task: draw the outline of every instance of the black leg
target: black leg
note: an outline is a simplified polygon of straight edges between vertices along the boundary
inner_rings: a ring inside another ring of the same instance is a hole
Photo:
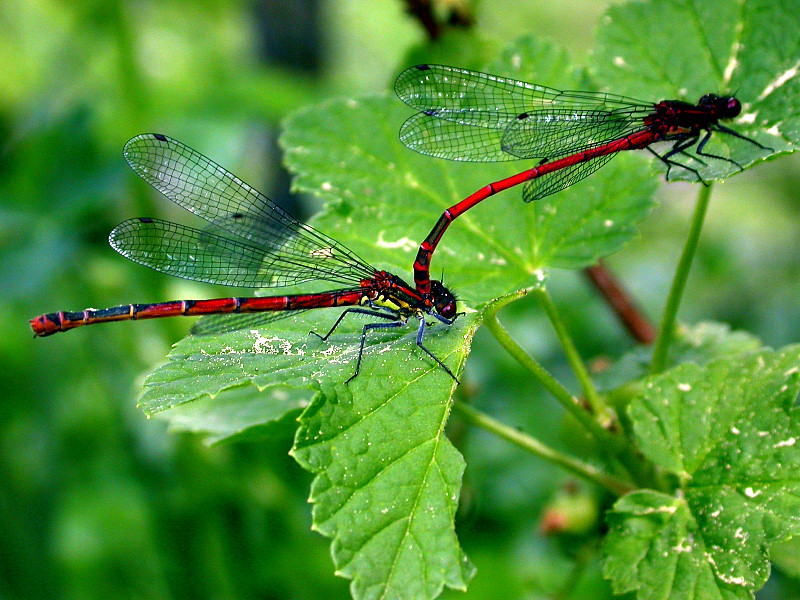
[[[447,374],[459,384],[461,383],[458,379],[446,365],[440,360],[429,350],[424,346],[422,342],[424,335],[426,323],[424,317],[420,316],[420,324],[417,335],[416,344],[441,367],[444,369]]]
[[[685,150],[682,150],[678,153],[682,156],[685,156],[695,161],[704,166],[708,166],[708,164],[695,154],[689,152]]]
[[[405,320],[399,318],[397,314],[361,308],[348,308],[340,314],[336,321],[329,331],[323,336],[314,331],[308,332],[325,341],[329,338],[347,314],[354,313],[392,320],[387,323],[369,323],[363,326],[360,342],[357,363],[355,373],[344,384],[349,384],[359,373],[366,340],[367,332],[374,329],[386,329],[399,327],[405,324]],[[429,350],[422,343],[426,324],[423,315],[420,315],[420,326],[417,333],[416,344],[454,379],[458,383],[459,381],[448,367],[443,363]],[[448,319],[436,313],[432,313],[438,320],[450,326],[456,319]]]
[[[697,153],[704,156],[711,156],[713,155],[703,153],[703,150],[710,138],[712,133],[710,128],[703,137],[698,144],[697,149]]]
[[[462,312],[456,314],[453,319],[449,319],[435,312],[430,313],[437,319],[441,322],[447,325],[452,325],[455,321],[457,317],[466,314]]]
[[[355,373],[344,383],[347,385],[356,377],[357,377],[360,371],[360,367],[363,354],[366,337],[368,331],[374,329],[382,329],[398,327],[404,325],[403,321],[396,320],[389,323],[369,323],[363,327],[362,332],[356,368]]]
[[[698,138],[696,135],[688,135],[685,137],[680,137],[676,138],[670,150],[664,154],[662,160],[669,160],[672,156],[683,152],[688,148],[695,144]]]
[[[705,166],[706,163],[699,159],[698,159],[692,154],[686,151],[687,149],[692,147],[697,141],[697,137],[691,137],[687,139],[683,138],[676,140],[672,147],[662,156],[651,150],[660,160],[665,161],[667,165],[671,167],[673,165],[682,167],[686,167],[680,163],[671,160],[671,157],[679,154],[687,156],[696,160]]]
[[[747,141],[764,150],[774,151],[774,148],[767,147],[756,141],[722,125],[717,123],[711,125],[698,143],[699,134],[687,134],[688,137],[677,139],[671,149],[663,155],[660,155],[648,147],[649,151],[667,165],[666,179],[669,180],[670,172],[673,166],[680,167],[694,173],[700,183],[708,185],[697,170],[670,159],[675,155],[682,154],[689,156],[703,165],[707,165],[700,157],[712,158],[730,163],[743,170],[743,166],[731,158],[705,152],[704,150],[714,131],[726,134]],[[697,147],[694,153],[686,152],[697,142]]]
[[[762,149],[775,152],[773,148],[765,146],[753,139],[743,135],[739,133],[720,124],[716,124],[715,129],[721,132],[732,136],[749,142],[753,144]]]
[[[394,320],[397,320],[397,315],[393,313],[387,313],[376,310],[372,310],[360,308],[349,308],[342,312],[330,330],[323,336],[314,331],[308,332],[318,337],[323,341],[326,341],[339,325],[346,315],[352,313],[361,314]]]
[[[703,156],[709,157],[721,160],[736,165],[741,171],[744,168],[739,163],[732,159],[725,157],[708,153],[703,152],[705,146],[711,137],[712,133],[712,129],[708,129],[706,134],[703,138],[698,145],[696,152],[698,155]],[[740,136],[737,133],[737,137],[743,137]]]
[[[691,138],[688,140],[678,140],[668,152],[662,156],[649,147],[645,148],[664,163],[667,167],[666,179],[668,182],[672,166],[680,167],[695,174],[699,182],[708,185],[702,178],[697,170],[681,163],[671,160],[670,157],[679,154],[686,154],[685,150],[690,147],[696,142],[696,138]]]

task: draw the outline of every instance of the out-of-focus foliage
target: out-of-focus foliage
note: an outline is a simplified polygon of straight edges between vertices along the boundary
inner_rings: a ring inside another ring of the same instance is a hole
[[[307,498],[310,479],[287,455],[296,423],[286,422],[283,437],[207,447],[188,434],[171,435],[158,420],[146,421],[135,407],[143,373],[163,361],[171,344],[184,336],[190,324],[179,319],[109,325],[32,341],[26,319],[50,310],[219,295],[220,290],[167,278],[123,260],[106,245],[107,232],[120,220],[137,216],[179,217],[130,172],[120,156],[124,141],[142,131],[162,131],[214,154],[215,159],[278,200],[286,194],[274,140],[279,120],[294,108],[330,96],[386,89],[400,69],[420,60],[479,66],[508,40],[524,32],[552,38],[584,58],[603,5],[593,1],[519,3],[511,0],[476,2],[474,27],[428,46],[423,30],[398,1],[260,2],[69,2],[13,0],[0,4],[0,352],[5,373],[0,388],[0,595],[4,598],[291,598],[347,597],[347,582],[333,577],[328,541],[311,533]],[[609,594],[593,548],[538,533],[539,519],[568,476],[452,419],[449,436],[468,460],[458,523],[459,540],[478,570],[467,597],[500,598],[545,595],[593,599]],[[681,315],[688,322],[712,318],[752,332],[773,347],[800,339],[800,323],[796,316],[800,266],[797,179],[798,159],[792,158],[759,166],[717,188]],[[479,330],[460,394],[486,411],[557,446],[570,436],[578,446],[581,440],[544,392],[535,406],[518,400],[532,392],[513,361]],[[697,190],[689,184],[673,184],[663,188],[662,203],[642,225],[643,236],[609,261],[653,319],[659,315]],[[549,285],[585,358],[618,356],[632,344],[578,274],[554,272]],[[523,301],[501,316],[527,350],[568,381],[567,370],[543,315],[534,301]],[[796,597],[800,592],[791,579],[775,577],[762,597]],[[519,203],[516,196],[495,201]]]

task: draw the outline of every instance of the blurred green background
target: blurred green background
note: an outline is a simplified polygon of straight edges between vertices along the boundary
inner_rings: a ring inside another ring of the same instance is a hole
[[[431,45],[427,32],[400,0],[197,2],[12,0],[0,3],[0,346],[6,375],[0,379],[0,598],[347,598],[347,582],[334,576],[326,539],[310,531],[309,477],[286,454],[293,438],[290,422],[282,439],[207,447],[190,434],[171,435],[157,419],[148,422],[134,404],[144,376],[190,328],[188,320],[115,324],[34,341],[26,320],[43,312],[231,293],[157,274],[120,258],[106,243],[112,226],[133,215],[181,219],[180,210],[158,197],[128,169],[120,153],[125,140],[140,132],[163,132],[197,148],[303,217],[314,209],[288,194],[289,181],[275,144],[281,118],[294,108],[335,96],[387,90],[401,69],[428,56],[457,65],[530,32],[570,48],[576,61],[584,63],[605,4],[596,0],[440,2],[434,16],[461,15],[460,38]],[[685,321],[720,320],[753,332],[773,347],[800,340],[797,310],[800,286],[798,156],[759,165],[716,189],[680,317]],[[458,529],[464,548],[479,570],[467,598],[604,597],[608,593],[591,546],[540,534],[542,513],[569,478],[560,471],[454,421],[450,435],[468,459]],[[673,183],[659,191],[660,204],[643,226],[643,236],[608,261],[652,319],[658,319],[694,204],[696,186]],[[554,403],[526,380],[486,334],[479,333],[460,394],[497,417],[563,448],[565,426]],[[633,344],[579,273],[555,273],[552,292],[585,358],[618,357]],[[534,302],[526,299],[504,313],[504,319],[524,346],[556,373],[572,383],[545,318]],[[794,582],[777,576],[760,597],[799,597]]]

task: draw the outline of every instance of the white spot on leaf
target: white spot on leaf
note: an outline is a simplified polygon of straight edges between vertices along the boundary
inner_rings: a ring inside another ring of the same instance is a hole
[[[796,442],[796,438],[794,437],[790,437],[789,439],[777,443],[773,446],[774,448],[787,447],[794,446]]]

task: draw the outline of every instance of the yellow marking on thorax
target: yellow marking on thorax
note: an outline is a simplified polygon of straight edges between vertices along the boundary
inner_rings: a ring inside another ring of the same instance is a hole
[[[399,300],[395,298],[390,298],[382,294],[370,302],[369,298],[362,297],[360,304],[363,305],[370,305],[388,309],[392,311],[401,311],[410,309],[410,304]]]

